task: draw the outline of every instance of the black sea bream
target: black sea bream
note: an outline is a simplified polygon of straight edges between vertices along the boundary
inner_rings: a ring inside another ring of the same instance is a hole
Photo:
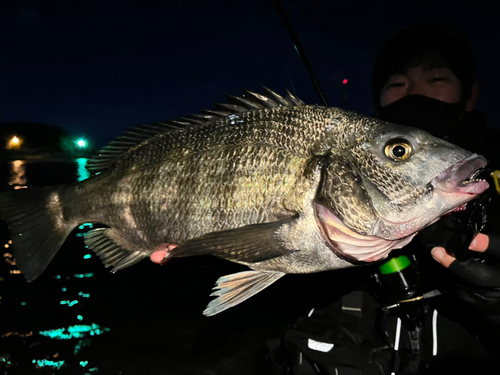
[[[248,92],[242,98],[230,97],[229,104],[219,104],[215,110],[169,122],[133,128],[106,147],[88,165],[93,177],[71,185],[10,191],[0,195],[0,215],[10,226],[15,259],[26,279],[32,281],[42,273],[74,227],[85,222],[99,223],[108,227],[89,231],[85,243],[98,254],[105,265],[118,270],[133,264],[170,244],[179,244],[167,256],[176,257],[209,254],[248,266],[253,270],[223,277],[218,280],[216,297],[205,310],[205,315],[213,315],[250,297],[287,273],[308,273],[341,268],[382,259],[392,250],[406,246],[419,230],[483,192],[489,184],[469,178],[487,163],[485,159],[418,129],[391,124],[345,110],[305,104],[289,93],[285,98],[265,88],[265,95]]]

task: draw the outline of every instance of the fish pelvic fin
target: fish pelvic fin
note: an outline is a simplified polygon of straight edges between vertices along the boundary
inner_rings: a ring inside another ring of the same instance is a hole
[[[213,255],[225,259],[237,262],[250,263],[260,262],[292,253],[294,251],[284,247],[278,237],[277,239],[276,232],[285,224],[290,223],[296,220],[295,216],[278,221],[249,225],[242,227],[219,232],[210,233],[187,241],[170,251],[168,257],[183,257],[199,255]]]
[[[0,194],[0,216],[8,224],[12,242],[12,250],[16,263],[27,281],[30,282],[34,280],[45,270],[76,224],[65,222],[59,193],[63,189],[62,185],[42,188],[32,188],[9,191]]]
[[[286,274],[285,273],[268,271],[246,271],[220,277],[217,281],[214,291],[211,295],[218,297],[209,303],[203,313],[206,316],[212,316],[238,304],[246,300],[270,285]]]
[[[85,237],[85,244],[95,252],[99,257],[106,268],[113,267],[111,272],[115,272],[133,265],[148,256],[148,254],[139,250],[129,250],[124,247],[120,236],[112,228],[99,228],[88,232]]]

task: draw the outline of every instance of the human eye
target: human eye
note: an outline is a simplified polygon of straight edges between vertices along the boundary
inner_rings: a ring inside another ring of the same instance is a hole
[[[450,69],[444,69],[440,68],[442,69],[435,69],[429,73],[429,82],[432,83],[437,83],[437,84],[451,81],[453,74]]]
[[[390,88],[395,88],[402,87],[404,86],[404,82],[395,82],[388,84],[387,87]]]
[[[405,87],[406,83],[405,77],[399,74],[398,75],[394,75],[389,78],[385,86],[385,90],[396,89]]]
[[[443,75],[436,75],[432,77],[431,77],[430,81],[431,83],[435,83],[444,82],[448,80],[448,77],[447,77]]]

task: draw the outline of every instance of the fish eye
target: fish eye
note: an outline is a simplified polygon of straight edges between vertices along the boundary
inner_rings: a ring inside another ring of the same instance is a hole
[[[389,158],[395,161],[403,161],[407,159],[411,155],[412,149],[411,145],[407,141],[400,139],[395,139],[387,143],[385,147],[385,155]]]

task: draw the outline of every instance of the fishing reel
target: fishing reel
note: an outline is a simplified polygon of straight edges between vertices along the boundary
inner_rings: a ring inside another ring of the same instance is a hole
[[[409,330],[412,331],[422,326],[424,314],[424,296],[422,288],[422,284],[419,270],[417,266],[417,260],[414,254],[410,253],[392,257],[381,264],[376,271],[371,274],[372,279],[375,283],[377,287],[374,291],[374,298],[379,302],[382,307],[383,316],[392,315],[400,317],[404,326]]]

